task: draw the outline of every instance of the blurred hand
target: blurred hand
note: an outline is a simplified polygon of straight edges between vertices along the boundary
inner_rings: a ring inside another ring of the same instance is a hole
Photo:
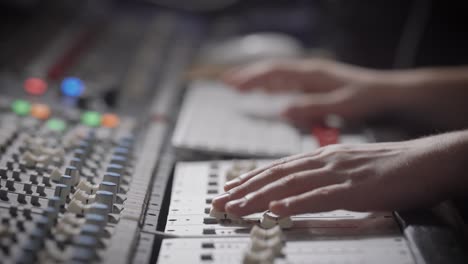
[[[216,209],[240,216],[263,211],[268,209],[281,216],[345,209],[355,211],[381,211],[411,208],[416,206],[432,204],[448,197],[458,191],[462,193],[467,184],[463,172],[463,157],[467,155],[468,132],[446,134],[417,140],[392,143],[379,143],[355,145],[333,145],[319,149],[311,153],[284,158],[264,167],[245,174],[225,185],[226,192],[213,200],[213,205]]]
[[[315,60],[296,60],[285,62],[266,61],[231,70],[225,73],[223,79],[226,83],[241,91],[247,91],[258,88],[271,92],[279,92],[299,90],[307,94],[284,111],[283,116],[297,126],[309,128],[312,123],[323,120],[328,114],[336,114],[346,119],[359,120],[384,110],[390,103],[388,94],[395,90],[388,89],[387,81],[382,72],[353,66],[327,60],[313,59]]]

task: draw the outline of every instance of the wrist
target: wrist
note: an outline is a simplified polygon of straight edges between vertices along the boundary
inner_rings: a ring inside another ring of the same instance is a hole
[[[436,178],[433,182],[437,183],[442,190],[445,190],[445,196],[448,198],[459,195],[466,195],[466,190],[468,186],[468,158],[468,130],[462,131],[448,133],[423,139],[419,143],[423,148],[422,156],[431,157],[433,164],[428,166],[435,171],[439,171],[438,175],[432,175]],[[432,174],[428,170],[427,175]]]
[[[418,106],[418,104],[425,101],[425,96],[432,93],[427,89],[430,89],[433,77],[430,70],[394,70],[390,71],[386,70],[375,70],[368,81],[371,85],[376,88],[376,96],[382,97],[381,104],[385,111],[410,112],[414,112]]]

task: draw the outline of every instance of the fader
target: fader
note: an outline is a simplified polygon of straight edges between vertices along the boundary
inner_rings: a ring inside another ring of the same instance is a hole
[[[227,179],[232,177],[232,172],[242,168],[253,169],[257,166],[265,165],[268,161],[262,160],[238,160],[236,161],[179,162],[176,167],[168,218],[165,232],[179,236],[179,238],[165,239],[163,242],[158,263],[179,263],[183,262],[206,263],[329,263],[414,263],[411,253],[391,213],[359,213],[340,210],[316,214],[307,214],[290,217],[280,218],[268,211],[239,218],[211,209],[211,201],[216,195],[222,193],[223,186]],[[386,259],[382,260],[380,255],[385,253]]]

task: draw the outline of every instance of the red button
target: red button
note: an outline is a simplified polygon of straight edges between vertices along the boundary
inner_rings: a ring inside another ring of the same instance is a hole
[[[339,130],[336,128],[332,128],[319,125],[318,126],[314,126],[311,131],[313,136],[315,136],[321,147],[333,144],[337,144],[339,141]]]
[[[47,83],[43,80],[39,78],[37,78],[31,77],[33,78],[28,78],[24,83],[24,88],[26,91],[28,93],[32,95],[41,95],[45,93],[47,89]]]

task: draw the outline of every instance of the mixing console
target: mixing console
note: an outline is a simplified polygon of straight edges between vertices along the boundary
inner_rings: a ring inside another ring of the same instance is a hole
[[[176,167],[170,204],[166,227],[166,232],[180,237],[164,240],[160,254],[159,263],[180,263],[184,262],[201,263],[213,262],[220,263],[298,263],[414,263],[408,247],[391,213],[359,213],[340,210],[326,213],[297,215],[291,218],[279,219],[268,212],[250,215],[240,219],[221,212],[214,212],[211,208],[211,201],[213,197],[222,192],[222,188],[226,180],[266,163],[267,161],[242,160],[236,161],[187,162],[178,163]]]
[[[97,112],[55,108],[49,109],[46,105],[32,104],[22,100],[10,100],[11,106],[2,105],[0,116],[1,149],[0,172],[0,210],[2,211],[1,250],[2,260],[9,262],[31,262],[35,260],[43,263],[56,262],[64,262],[72,260],[91,261],[100,259],[100,252],[111,246],[123,216],[121,212],[125,201],[134,194],[137,187],[132,188],[132,182],[139,179],[133,175],[135,152],[135,132],[136,124],[132,119],[108,114],[102,115]]]
[[[438,229],[434,232],[425,225],[415,225],[397,212],[353,212],[341,210],[281,218],[268,211],[240,218],[211,208],[213,198],[222,193],[225,182],[267,163],[273,158],[309,151],[328,144],[373,142],[377,138],[366,129],[350,130],[337,116],[331,116],[308,131],[301,131],[280,118],[280,114],[299,94],[266,94],[259,91],[240,93],[216,80],[191,79],[187,85],[184,77],[195,58],[205,63],[203,51],[235,36],[242,36],[232,17],[217,13],[208,19],[202,15],[169,11],[143,1],[79,1],[72,13],[32,8],[25,16],[40,12],[23,24],[24,17],[18,17],[19,25],[5,23],[8,30],[0,29],[0,37],[7,36],[7,43],[0,42],[0,153],[0,263],[161,263],[402,263],[465,263],[455,239]],[[433,233],[442,238],[443,243],[434,242]]]
[[[280,157],[312,150],[320,146],[336,143],[360,143],[372,141],[372,137],[364,131],[357,133],[345,133],[344,131],[339,134],[337,128],[317,128],[312,130],[310,135],[303,134],[279,117],[281,111],[299,95],[291,94],[277,96],[258,92],[243,94],[218,82],[210,81],[199,81],[192,84],[189,88],[185,99],[183,103],[172,141],[174,146],[184,155],[192,153],[196,156],[202,153],[217,154],[238,157]]]

